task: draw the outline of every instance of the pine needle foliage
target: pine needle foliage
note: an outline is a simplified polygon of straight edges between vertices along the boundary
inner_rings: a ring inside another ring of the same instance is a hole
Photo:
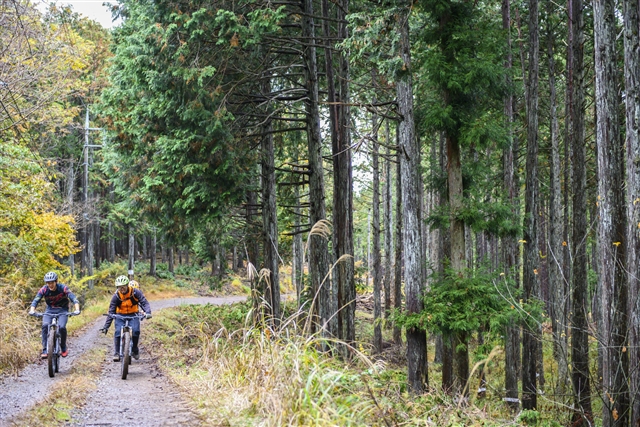
[[[491,273],[485,268],[466,270],[461,273],[446,268],[442,274],[434,274],[431,287],[423,296],[424,309],[419,313],[411,314],[395,311],[390,319],[406,328],[417,327],[447,336],[458,333],[472,333],[482,329],[497,337],[503,333],[505,326],[522,321],[526,321],[539,324],[542,319],[543,304],[539,301],[523,302],[520,298],[519,290],[512,286],[501,276]]]

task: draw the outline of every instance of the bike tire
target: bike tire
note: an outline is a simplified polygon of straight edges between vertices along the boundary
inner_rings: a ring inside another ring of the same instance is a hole
[[[60,337],[58,332],[56,335],[56,341],[55,339],[56,344],[54,354],[54,368],[55,374],[59,372],[60,357],[61,350]]]
[[[131,344],[131,335],[129,331],[123,331],[123,339],[121,345],[123,356],[121,360],[121,376],[124,381],[128,374],[128,370],[130,362],[131,356],[130,348]]]
[[[47,359],[48,371],[49,377],[54,378],[56,370],[55,364],[55,342],[56,328],[55,326],[51,326],[48,333],[47,342]]]
[[[132,348],[133,350],[133,342],[131,338],[130,342],[129,351],[129,357],[128,362],[130,366],[131,364],[133,359],[132,355],[133,353]]]

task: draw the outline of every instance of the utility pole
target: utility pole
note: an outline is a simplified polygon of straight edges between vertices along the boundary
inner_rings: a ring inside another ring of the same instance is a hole
[[[101,128],[90,128],[89,123],[89,110],[87,106],[85,119],[84,146],[83,152],[84,156],[84,185],[83,192],[84,210],[83,214],[84,240],[85,246],[83,259],[86,267],[88,276],[92,276],[94,272],[94,234],[91,226],[93,221],[90,216],[89,195],[89,148],[101,148],[103,145],[91,145],[89,142],[89,131],[94,130],[101,130]],[[88,282],[89,289],[93,289],[93,279]]]

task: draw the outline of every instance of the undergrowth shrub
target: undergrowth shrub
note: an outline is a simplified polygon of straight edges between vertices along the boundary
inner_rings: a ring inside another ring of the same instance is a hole
[[[188,265],[190,264],[183,264],[181,265],[177,265],[175,268],[175,273],[176,275],[180,275],[192,277],[196,276],[201,269],[198,265],[194,264]]]

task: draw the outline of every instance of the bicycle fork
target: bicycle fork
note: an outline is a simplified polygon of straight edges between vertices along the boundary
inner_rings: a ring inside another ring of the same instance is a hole
[[[131,348],[125,350],[124,348],[125,333],[128,332],[132,337],[133,333],[131,327],[127,326],[122,326],[120,335],[118,338],[114,337],[114,341],[115,353],[118,353],[122,358],[125,354],[125,351],[131,352]]]
[[[58,339],[58,335],[62,335],[59,331],[57,319],[56,317],[51,317],[51,323],[47,325],[43,325],[42,328],[43,332],[42,337],[42,345],[43,349],[47,352],[52,351],[56,352],[56,348],[50,349],[48,347],[48,342],[50,334],[54,334],[54,343],[57,343]]]

